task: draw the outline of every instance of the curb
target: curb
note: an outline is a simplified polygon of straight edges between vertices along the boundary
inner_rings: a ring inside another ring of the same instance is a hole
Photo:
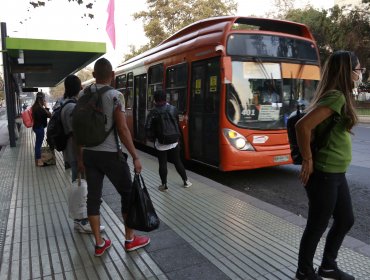
[[[364,115],[359,115],[358,118],[360,123],[370,123],[370,116]]]

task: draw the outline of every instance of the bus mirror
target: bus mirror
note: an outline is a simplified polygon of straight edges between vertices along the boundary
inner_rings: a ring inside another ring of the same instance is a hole
[[[227,83],[231,83],[232,79],[232,68],[231,57],[225,56],[226,57],[222,57],[222,66],[224,74],[224,82]]]
[[[220,51],[222,53],[226,52],[225,51],[225,47],[223,45],[219,45],[215,47],[215,50],[216,52]]]

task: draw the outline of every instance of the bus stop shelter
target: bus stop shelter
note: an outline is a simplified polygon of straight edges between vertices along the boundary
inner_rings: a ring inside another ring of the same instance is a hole
[[[20,115],[21,109],[20,96],[23,92],[30,91],[37,91],[37,87],[54,87],[63,81],[65,77],[76,72],[90,64],[101,56],[106,53],[106,44],[101,42],[92,42],[53,40],[36,39],[26,38],[11,38],[7,36],[6,27],[6,23],[1,23],[1,31],[2,51],[4,71],[4,86],[7,110],[10,147],[15,147],[16,143],[16,137],[15,133],[16,127],[16,118]]]

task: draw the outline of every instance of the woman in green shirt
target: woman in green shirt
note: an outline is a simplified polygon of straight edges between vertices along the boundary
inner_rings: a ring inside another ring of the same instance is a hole
[[[305,187],[309,201],[309,209],[306,227],[301,240],[296,279],[304,280],[328,278],[333,279],[346,279],[351,280],[356,278],[338,269],[336,261],[337,255],[345,236],[354,223],[354,219],[350,194],[345,175],[351,160],[351,140],[350,133],[353,126],[358,122],[352,100],[352,89],[362,81],[362,73],[366,70],[361,67],[358,59],[354,53],[346,51],[337,51],[330,56],[323,69],[321,80],[316,91],[315,97],[306,114],[296,125],[297,139],[303,159],[300,178]],[[326,229],[332,216],[334,221],[332,226],[328,233],[321,265],[317,274],[313,267],[313,259],[319,241]],[[313,131],[321,147],[316,151],[312,151],[310,145]]]

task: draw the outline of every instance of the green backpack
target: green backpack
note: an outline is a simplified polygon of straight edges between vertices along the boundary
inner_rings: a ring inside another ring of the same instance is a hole
[[[76,140],[77,144],[86,147],[93,147],[103,143],[106,138],[112,130],[113,126],[106,132],[105,128],[107,121],[107,117],[104,112],[103,108],[102,99],[102,95],[109,90],[113,88],[109,86],[105,86],[101,88],[94,92],[91,91],[91,85],[84,90],[84,93],[78,100],[72,114],[72,121],[73,135]]]

